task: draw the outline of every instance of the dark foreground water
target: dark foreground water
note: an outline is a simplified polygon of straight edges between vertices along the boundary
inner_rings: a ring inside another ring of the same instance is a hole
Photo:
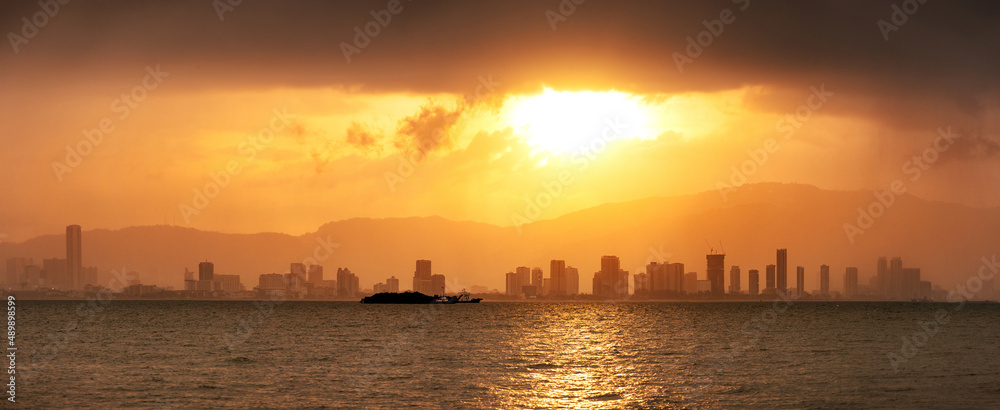
[[[640,408],[701,407],[816,408],[844,407],[945,408],[999,408],[1000,402],[1000,306],[896,303],[795,303],[791,305],[766,303],[484,303],[477,305],[366,305],[342,302],[119,302],[103,303],[18,301],[17,402],[30,407],[188,407],[473,408]]]

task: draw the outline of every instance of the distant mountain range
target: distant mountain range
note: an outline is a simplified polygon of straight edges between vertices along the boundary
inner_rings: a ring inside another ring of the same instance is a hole
[[[621,203],[612,203],[521,226],[522,230],[482,223],[453,221],[439,217],[370,219],[360,218],[327,223],[312,233],[296,236],[277,233],[227,234],[173,226],[144,226],[112,230],[83,228],[83,260],[85,266],[97,266],[105,279],[112,268],[138,272],[143,283],[182,287],[184,267],[196,272],[199,261],[214,261],[216,274],[240,274],[248,288],[255,286],[260,273],[288,273],[290,263],[316,256],[330,280],[334,278],[337,267],[347,267],[359,275],[363,289],[394,275],[408,289],[417,259],[432,259],[434,272],[447,275],[451,288],[484,285],[503,290],[505,273],[519,266],[542,267],[547,273],[550,259],[563,259],[579,269],[581,291],[589,293],[592,274],[599,269],[601,255],[618,255],[623,268],[635,273],[653,259],[680,262],[703,277],[710,248],[726,254],[728,288],[729,265],[740,265],[745,289],[748,269],[760,269],[762,282],[766,265],[774,262],[777,248],[788,248],[790,285],[795,282],[794,266],[806,267],[806,290],[818,288],[819,265],[831,265],[832,290],[841,290],[844,267],[857,265],[863,285],[874,274],[877,256],[901,256],[906,267],[922,267],[922,278],[949,288],[975,274],[982,262],[1000,251],[1000,208],[981,209],[948,203],[926,201],[907,195],[900,196],[861,234],[854,233],[853,244],[845,232],[845,222],[863,228],[869,221],[858,222],[860,207],[867,208],[879,199],[871,192],[830,191],[798,184],[754,184],[741,187],[723,197],[717,190],[677,197],[657,197]],[[45,235],[19,243],[0,243],[0,258],[28,256],[40,264],[42,258],[65,257],[64,235]]]

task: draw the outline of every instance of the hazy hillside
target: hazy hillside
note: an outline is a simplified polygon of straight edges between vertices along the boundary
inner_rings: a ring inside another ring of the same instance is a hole
[[[867,207],[875,198],[871,192],[834,192],[803,185],[761,184],[744,186],[724,200],[716,190],[689,196],[658,198],[604,205],[524,226],[520,234],[513,228],[439,218],[353,219],[329,223],[310,234],[296,236],[274,233],[226,234],[169,226],[136,227],[118,230],[84,230],[84,265],[99,267],[103,275],[115,268],[139,272],[143,282],[180,287],[185,266],[195,271],[200,260],[214,261],[217,273],[241,274],[246,285],[254,286],[260,273],[287,272],[289,263],[324,254],[324,242],[337,243],[330,257],[321,261],[331,279],[338,267],[348,267],[360,276],[363,289],[394,274],[407,287],[417,258],[432,259],[435,273],[443,273],[463,287],[478,284],[503,289],[504,273],[522,265],[547,267],[550,259],[564,259],[581,272],[581,291],[589,291],[591,274],[599,268],[600,255],[611,254],[621,256],[623,267],[633,272],[663,252],[671,254],[670,261],[686,263],[687,270],[703,274],[709,245],[727,252],[727,265],[740,265],[744,279],[748,270],[774,263],[775,248],[789,249],[790,283],[794,283],[794,265],[806,266],[807,289],[817,288],[819,264],[831,265],[833,290],[840,290],[845,266],[859,266],[863,283],[874,272],[877,255],[902,256],[905,266],[923,268],[923,277],[949,287],[977,272],[981,256],[989,257],[1000,250],[1000,211],[925,201],[908,196],[901,197],[862,235],[857,235],[852,245],[842,227],[845,221],[857,225],[858,206]],[[36,259],[65,256],[64,236],[60,233],[14,244],[0,243],[0,257],[29,256]]]

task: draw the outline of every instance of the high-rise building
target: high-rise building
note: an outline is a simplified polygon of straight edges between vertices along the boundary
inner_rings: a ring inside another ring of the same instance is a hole
[[[530,283],[536,286],[537,295],[542,296],[548,295],[549,287],[545,285],[544,272],[540,267],[535,267],[530,270],[530,278],[531,282],[527,282],[522,279],[522,286],[526,286]],[[537,285],[534,284],[537,282]]]
[[[579,274],[577,268],[566,266],[567,288],[567,295],[574,295],[579,294]]]
[[[593,292],[594,295],[606,298],[620,298],[628,295],[628,272],[620,269],[620,259],[616,256],[606,255],[601,257],[601,270],[595,274],[593,285],[594,285]]]
[[[559,296],[567,294],[567,282],[565,268],[566,268],[566,264],[564,260],[551,260],[550,265],[550,278],[552,279],[551,288],[548,294]]]
[[[796,295],[801,298],[805,293],[805,271],[803,266],[797,266],[796,271]]]
[[[751,269],[748,274],[748,289],[749,295],[754,296],[759,295],[759,271],[755,269]]]
[[[505,287],[506,291],[505,294],[511,296],[515,296],[521,294],[520,286],[518,282],[518,275],[514,272],[508,272],[505,276]]]
[[[206,261],[199,263],[199,280],[205,280],[212,281],[214,273],[214,263]]]
[[[390,278],[386,280],[386,286],[387,292],[399,292],[399,279],[395,278],[395,276],[391,276]]]
[[[684,292],[685,274],[685,267],[683,263],[670,263],[667,267],[667,282],[666,289],[668,293],[675,295],[679,295]]]
[[[735,265],[730,268],[730,284],[729,293],[734,294],[740,294],[741,290],[740,271],[740,267]]]
[[[779,290],[783,293],[787,292],[787,249],[777,249],[777,260],[776,283],[776,289]]]
[[[858,267],[847,267],[845,271],[844,284],[845,290],[845,294],[849,297],[856,297],[858,294]]]
[[[887,283],[889,299],[900,299],[904,298],[903,291],[903,264],[900,257],[894,257],[890,259],[889,266],[888,285]]]
[[[355,297],[356,293],[360,291],[359,282],[357,275],[353,273],[347,268],[338,268],[337,273],[337,292],[339,297]]]
[[[707,279],[710,283],[710,294],[718,296],[725,294],[725,287],[724,254],[706,254],[707,264]]]
[[[876,289],[876,293],[883,298],[888,296],[889,292],[889,274],[888,261],[886,257],[879,257],[877,263]]]
[[[431,264],[431,260],[417,260],[413,278],[413,291],[431,295],[433,295],[432,286],[430,282],[432,274]]]
[[[776,265],[771,264],[766,266],[765,281],[765,290],[769,295],[774,293],[774,291],[776,288],[776,279],[775,281],[776,273]]]
[[[82,231],[80,225],[70,225],[66,227],[66,248],[67,270],[71,281],[72,289],[77,290],[83,289],[84,284],[82,279]]]
[[[324,282],[323,275],[324,275],[323,266],[319,265],[309,265],[308,272],[308,282],[314,284],[315,286],[319,286]]]
[[[299,278],[300,283],[307,283],[307,271],[305,263],[290,263],[290,273]]]
[[[446,284],[445,275],[441,274],[433,274],[430,281],[432,293],[429,294],[436,295],[445,295],[446,291]]]
[[[828,265],[821,265],[820,270],[820,294],[824,296],[830,296],[830,274]]]

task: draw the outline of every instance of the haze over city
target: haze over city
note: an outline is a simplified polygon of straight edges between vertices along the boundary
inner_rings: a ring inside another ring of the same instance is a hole
[[[0,3],[0,91],[0,143],[0,285],[8,302],[8,375],[4,399],[31,407],[646,408],[996,407],[995,385],[1000,227],[1000,80],[997,76],[1000,2],[980,1],[586,0],[441,1],[21,0]]]

